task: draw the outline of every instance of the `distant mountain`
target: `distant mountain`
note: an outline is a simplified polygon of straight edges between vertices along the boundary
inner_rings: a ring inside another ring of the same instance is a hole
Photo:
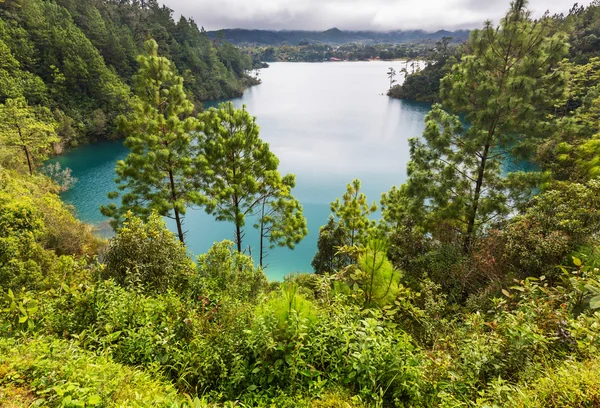
[[[373,31],[343,31],[337,28],[332,28],[325,31],[303,31],[299,30],[293,31],[254,30],[242,29],[228,29],[222,30],[227,40],[234,44],[250,44],[280,46],[280,45],[321,44],[339,45],[349,43],[359,43],[370,44],[385,43],[394,44],[412,42],[437,41],[446,36],[452,37],[454,42],[461,42],[467,39],[469,34],[469,30],[451,31],[442,30],[432,33],[421,30],[379,32]],[[214,38],[217,31],[208,32],[209,37]]]

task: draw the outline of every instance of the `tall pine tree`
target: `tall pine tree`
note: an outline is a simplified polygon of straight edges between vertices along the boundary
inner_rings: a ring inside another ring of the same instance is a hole
[[[118,188],[121,192],[110,193],[109,198],[115,198],[121,194],[122,204],[118,208],[113,204],[102,208],[102,213],[115,218],[115,225],[126,212],[130,211],[146,220],[154,209],[161,215],[175,219],[179,240],[184,243],[183,218],[189,205],[202,203],[202,196],[193,181],[192,133],[198,126],[198,121],[192,115],[193,105],[186,96],[183,86],[183,79],[174,73],[175,68],[171,61],[158,55],[158,45],[153,39],[145,43],[146,53],[138,58],[140,69],[134,78],[135,92],[137,97],[132,114],[127,118],[121,118],[120,127],[127,136],[125,144],[131,152],[124,161],[119,161],[116,167]]]
[[[427,220],[430,227],[438,228],[441,224],[454,230],[463,247],[464,252],[470,251],[478,229],[490,221],[509,212],[509,186],[515,175],[502,175],[502,164],[508,156],[528,153],[545,133],[548,111],[562,96],[564,88],[564,76],[557,66],[568,50],[563,33],[553,34],[552,19],[546,18],[532,22],[524,0],[516,0],[497,29],[488,21],[484,29],[472,31],[468,46],[473,51],[464,57],[441,82],[441,95],[445,106],[455,112],[463,113],[468,126],[463,126],[458,117],[447,112],[437,104],[426,118],[427,125],[422,139],[411,139],[411,161],[408,167],[410,193],[419,198],[428,210]]]
[[[257,214],[262,219],[261,242],[267,232],[269,241],[291,246],[302,238],[287,235],[290,223],[301,222],[303,218],[300,207],[289,193],[290,188],[290,174],[282,178],[278,171],[279,159],[269,150],[269,145],[260,139],[259,130],[254,118],[244,109],[235,109],[233,103],[229,102],[203,112],[200,116],[203,131],[198,135],[199,139],[197,144],[200,150],[198,172],[200,182],[207,197],[207,211],[216,216],[217,220],[233,222],[235,226],[235,239],[237,250],[241,253],[246,217]],[[283,221],[280,216],[292,217]],[[287,187],[282,183],[288,179]]]
[[[308,233],[306,220],[303,214],[302,207],[298,200],[291,195],[291,191],[295,184],[295,179],[294,175],[287,175],[281,178],[278,173],[274,173],[275,178],[266,185],[266,189],[258,212],[258,222],[254,225],[260,231],[259,240],[259,265],[263,267],[267,255],[267,250],[277,246],[282,247],[286,246],[292,250]]]

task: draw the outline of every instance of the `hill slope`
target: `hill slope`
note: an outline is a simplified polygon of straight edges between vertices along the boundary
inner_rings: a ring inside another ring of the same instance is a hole
[[[398,44],[399,43],[433,41],[437,41],[446,36],[453,37],[453,41],[462,42],[468,38],[469,31],[463,30],[453,32],[442,30],[433,33],[429,33],[422,30],[378,32],[374,31],[343,31],[335,28],[324,31],[303,31],[299,30],[293,31],[254,30],[242,29],[228,29],[222,30],[227,40],[235,44],[255,44],[276,46],[281,45],[297,45],[304,42],[313,43],[336,44],[359,43],[373,44],[380,43]],[[217,31],[211,31],[207,33],[211,39],[216,36]]]

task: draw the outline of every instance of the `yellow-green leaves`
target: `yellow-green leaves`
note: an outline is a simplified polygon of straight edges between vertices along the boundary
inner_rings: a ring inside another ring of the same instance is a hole
[[[23,97],[6,100],[5,104],[0,105],[0,143],[6,147],[14,149],[16,153],[22,154],[31,175],[38,165],[46,158],[53,144],[60,141],[56,133],[57,125],[48,109],[40,107],[36,108],[29,106]]]
[[[356,179],[346,186],[348,187],[343,195],[341,201],[338,197],[330,206],[332,213],[339,219],[341,224],[348,230],[349,236],[349,245],[364,244],[370,229],[374,227],[375,223],[368,217],[377,210],[377,206],[375,202],[369,204],[366,195],[360,191],[361,185],[360,180]]]

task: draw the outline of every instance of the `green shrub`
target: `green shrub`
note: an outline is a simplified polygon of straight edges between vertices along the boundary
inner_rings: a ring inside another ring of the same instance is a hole
[[[520,384],[516,386],[496,386],[496,390],[487,394],[487,398],[481,399],[477,405],[487,407],[494,406],[512,408],[590,408],[600,406],[600,360],[594,359],[589,361],[577,362],[570,361],[560,365],[556,368],[542,372],[539,379],[528,384]]]
[[[0,290],[5,293],[9,288],[13,290],[30,289],[42,289],[59,286],[62,281],[81,271],[82,255],[93,255],[102,242],[92,236],[90,227],[75,219],[55,193],[57,188],[47,177],[38,175],[26,176],[10,170],[0,169]]]
[[[118,231],[116,236],[111,239],[102,259],[106,266],[101,273],[101,279],[113,279],[121,286],[132,288],[142,288],[145,292],[158,293],[164,293],[170,288],[181,290],[187,286],[187,282],[194,274],[195,266],[187,254],[185,246],[177,240],[174,234],[167,229],[165,223],[157,213],[153,213],[146,223],[131,214],[127,213],[122,227]]]
[[[504,234],[506,243],[503,261],[511,267],[523,278],[530,276],[539,277],[543,275],[556,279],[560,274],[560,270],[556,266],[560,264],[569,253],[575,250],[583,244],[595,233],[600,229],[600,180],[593,180],[585,184],[559,184],[555,189],[547,191],[533,199],[532,205],[526,210],[524,215],[517,217],[508,225]]]
[[[212,246],[207,253],[197,258],[198,270],[198,276],[194,281],[193,294],[197,296],[203,296],[217,299],[227,297],[245,302],[255,302],[257,298],[267,287],[267,280],[262,269],[255,267],[252,258],[233,249],[234,243],[230,241],[223,241]]]
[[[401,289],[399,282],[402,275],[392,264],[387,257],[387,246],[385,241],[372,239],[362,248],[352,247],[349,251],[357,252],[357,263],[349,266],[336,274],[337,283],[336,287],[339,292],[351,295],[363,308],[382,307],[392,303]]]
[[[109,358],[81,350],[73,343],[45,337],[40,337],[34,339],[19,341],[0,338],[0,389],[20,387],[25,390],[29,400],[35,405],[71,407],[80,406],[116,407],[120,406],[135,407],[178,407],[181,401],[171,385],[155,373],[149,373],[115,363]],[[4,404],[0,392],[0,403]]]
[[[267,302],[259,308],[258,315],[264,318],[274,318],[278,329],[283,332],[290,331],[290,334],[303,329],[313,324],[318,318],[317,310],[313,302],[300,293],[298,285],[294,282],[287,282],[282,285],[279,291],[275,292]]]

